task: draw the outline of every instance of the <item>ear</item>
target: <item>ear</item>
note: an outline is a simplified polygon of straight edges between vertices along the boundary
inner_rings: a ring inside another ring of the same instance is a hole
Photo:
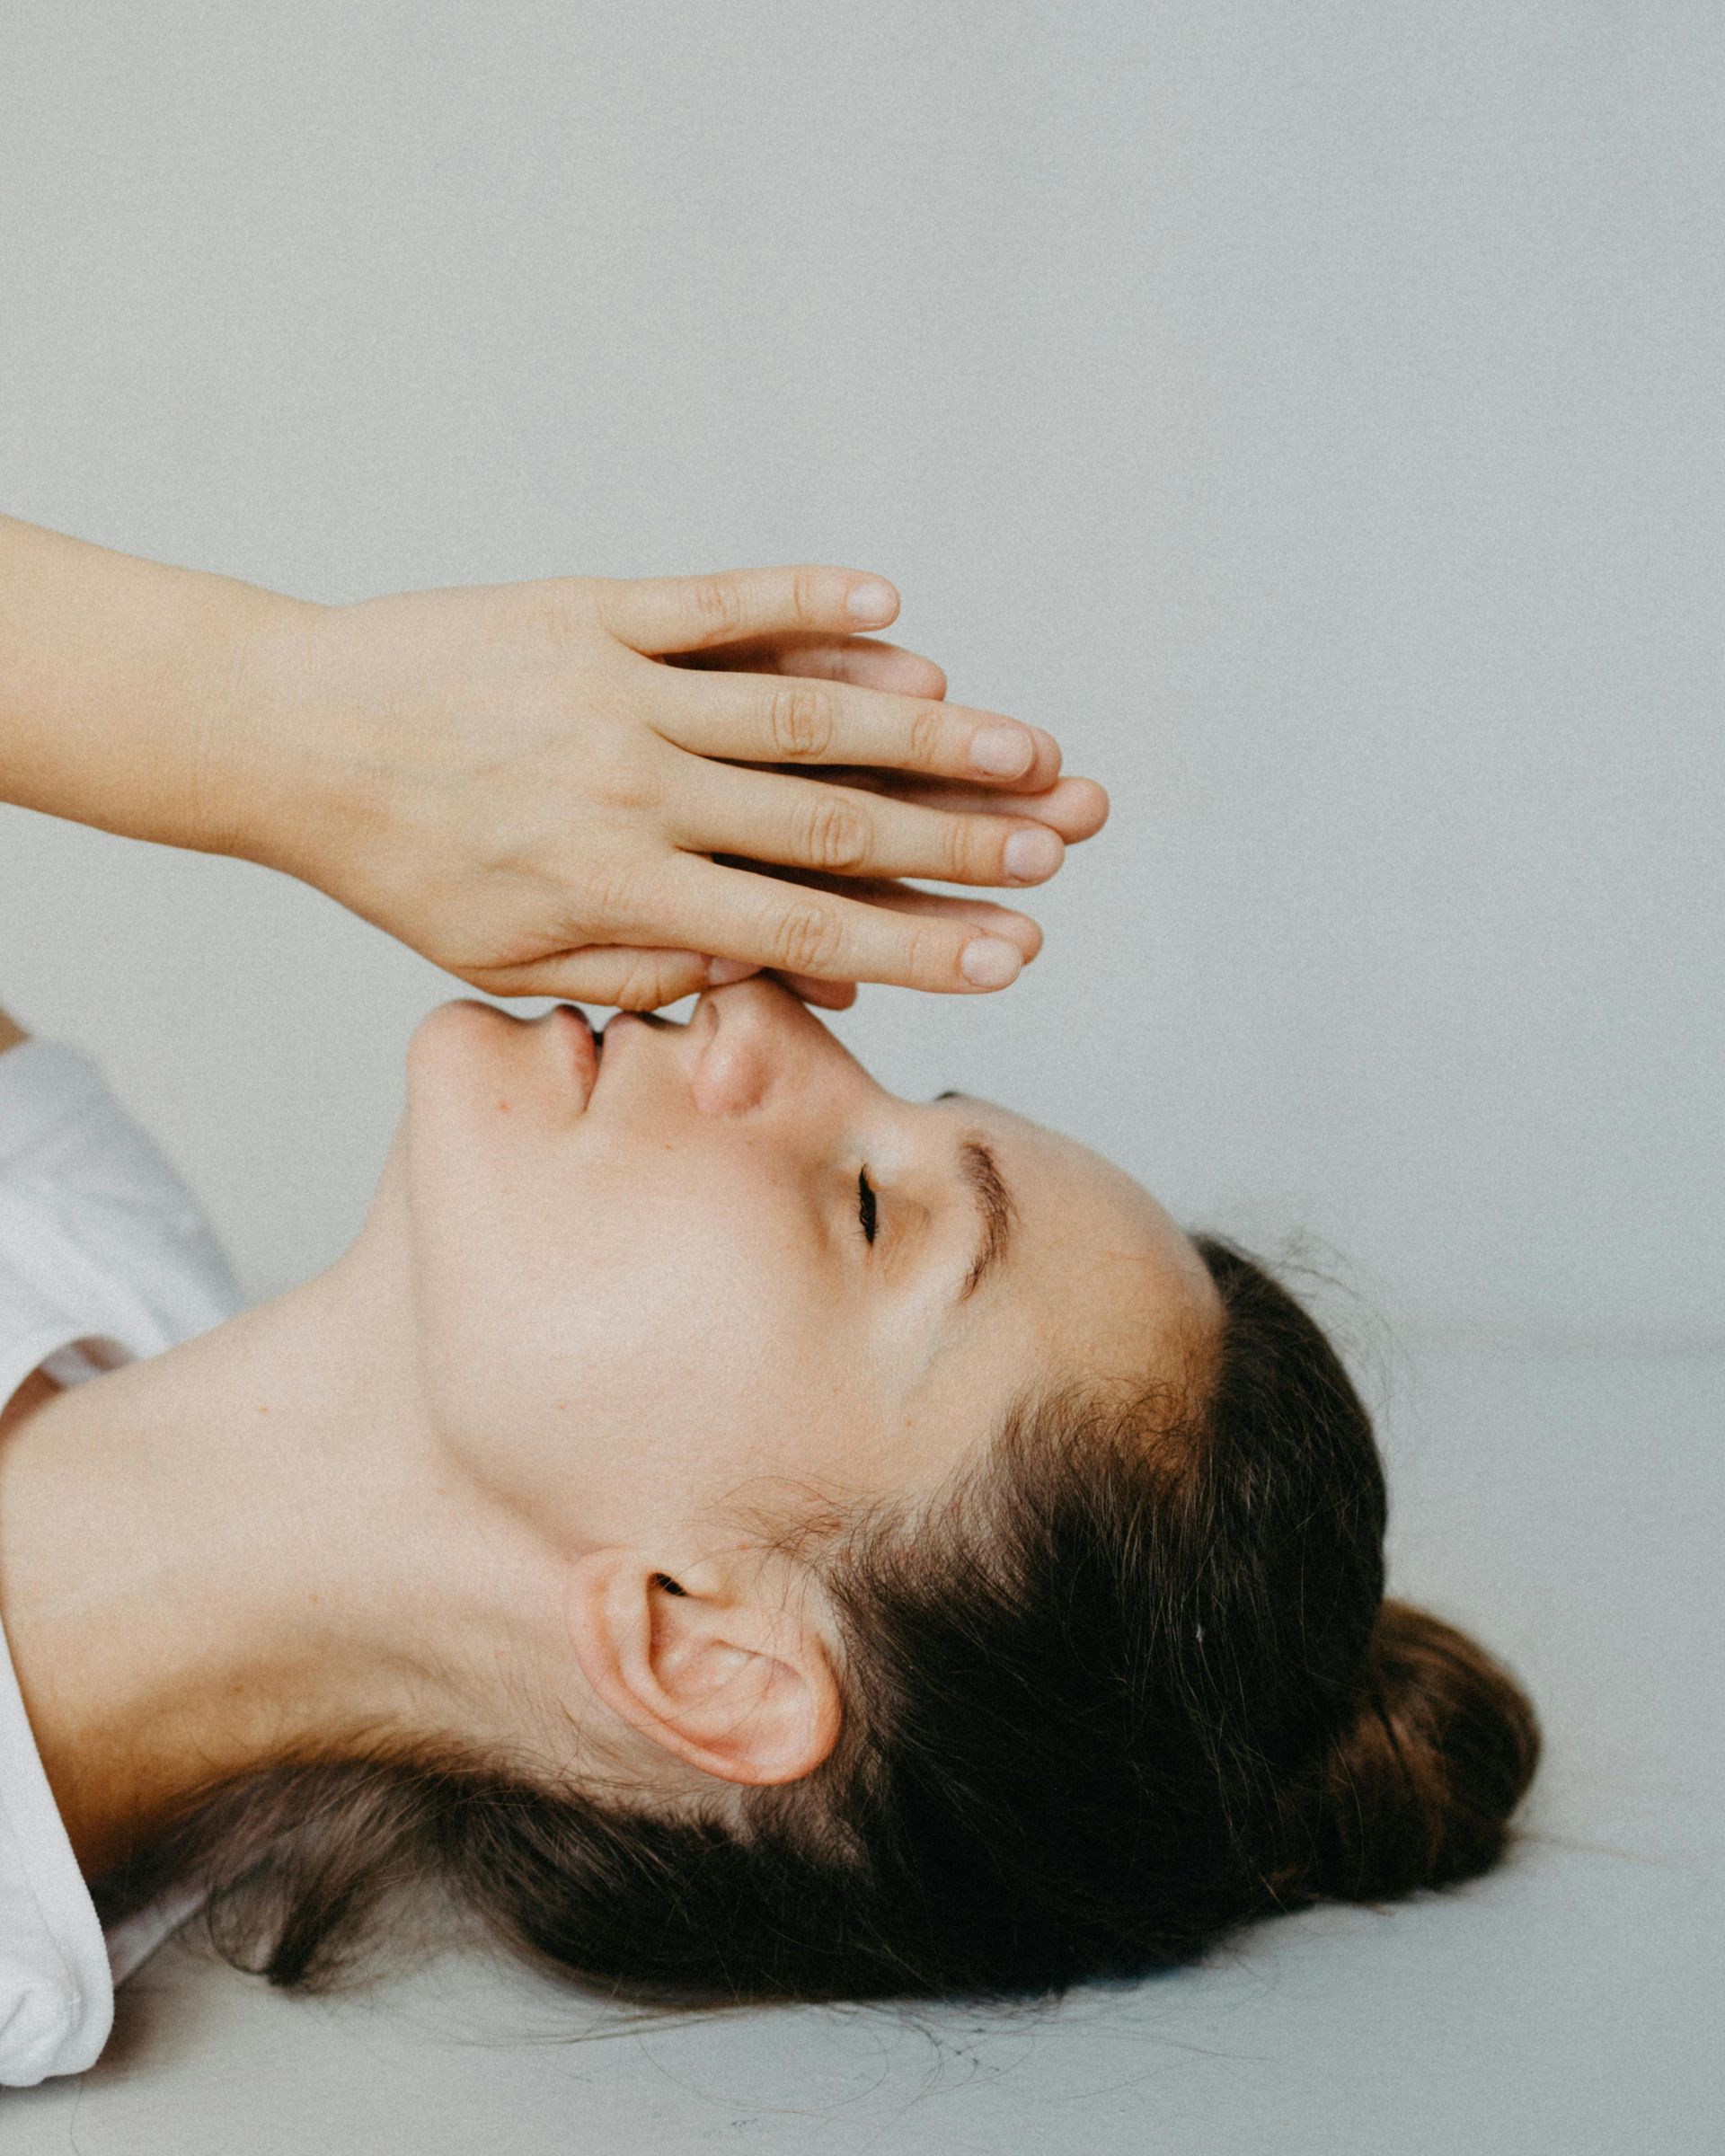
[[[772,1594],[770,1571],[741,1589],[721,1572],[696,1564],[673,1578],[634,1551],[611,1547],[580,1558],[569,1575],[568,1619],[577,1659],[593,1690],[624,1721],[687,1763],[735,1784],[768,1785],[799,1780],[822,1763],[836,1741],[842,1717],[838,1687],[825,1642],[813,1624]]]

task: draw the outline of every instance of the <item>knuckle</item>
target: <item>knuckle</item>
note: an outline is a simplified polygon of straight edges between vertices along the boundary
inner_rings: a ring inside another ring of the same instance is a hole
[[[484,596],[485,623],[491,636],[500,642],[526,635],[543,638],[556,647],[572,641],[597,614],[583,583],[574,579],[545,579],[514,586],[491,587]]]
[[[670,968],[649,952],[641,952],[624,959],[619,978],[615,982],[612,1000],[621,1008],[636,1011],[655,1009],[661,1003],[673,1000],[679,992]]]
[[[572,580],[579,585],[590,617],[604,632],[615,637],[620,636],[622,617],[625,610],[621,579],[610,578],[594,578]]]
[[[823,693],[801,684],[775,691],[771,699],[768,716],[772,739],[777,754],[784,760],[823,757],[830,747],[836,726],[830,699]]]
[[[793,572],[791,596],[793,614],[799,624],[818,626],[824,617],[823,593],[825,579],[819,571],[804,568]]]
[[[951,935],[930,923],[916,922],[907,926],[902,947],[903,979],[910,985],[943,985],[956,970],[956,960]]]
[[[841,937],[837,924],[828,911],[815,902],[795,902],[784,909],[773,922],[766,941],[773,953],[773,964],[784,970],[818,975],[831,968],[837,958]]]
[[[951,816],[944,819],[943,848],[951,881],[996,881],[1002,870],[1001,858],[1004,841],[998,830],[992,827],[1001,820],[994,817]]]
[[[929,769],[937,767],[940,762],[948,720],[948,713],[940,703],[925,702],[918,705],[910,720],[908,739],[911,760],[919,768]]]
[[[803,845],[809,865],[835,872],[843,872],[861,867],[870,858],[874,833],[870,819],[861,808],[845,800],[824,797],[816,801],[808,813]]]
[[[602,808],[622,811],[638,811],[655,805],[656,789],[645,758],[619,741],[601,741],[594,743],[583,762],[581,775],[582,789],[589,800]]]
[[[571,578],[548,579],[542,588],[548,619],[555,634],[562,641],[571,641],[588,631],[596,621],[604,626],[604,596],[591,579]]]
[[[570,897],[568,926],[575,941],[605,941],[620,940],[624,934],[640,932],[650,924],[650,908],[643,910],[640,875],[619,862],[598,862],[587,867],[575,880]]]
[[[739,626],[742,614],[741,596],[734,582],[723,574],[696,578],[691,588],[691,603],[694,613],[706,630],[720,634],[733,632]]]

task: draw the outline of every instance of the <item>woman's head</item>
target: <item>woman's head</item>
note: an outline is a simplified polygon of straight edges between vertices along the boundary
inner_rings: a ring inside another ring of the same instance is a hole
[[[572,1969],[648,1995],[741,1997],[1022,1993],[1184,1959],[1240,1920],[1331,1895],[1369,1898],[1469,1876],[1493,1862],[1537,1755],[1535,1723],[1514,1682],[1460,1632],[1383,1597],[1384,1481],[1366,1410],[1319,1328],[1265,1270],[1224,1241],[1186,1236],[1095,1156],[978,1102],[895,1102],[779,991],[752,983],[706,999],[687,1032],[626,1021],[611,1032],[599,1071],[573,1014],[524,1027],[477,1005],[449,1006],[415,1040],[408,1117],[371,1229],[411,1265],[427,1410],[460,1471],[564,1551],[570,1657],[593,1695],[582,1757],[492,1758],[457,1744],[255,1778],[212,1796],[113,1890],[118,1909],[191,1864],[232,1885],[215,1914],[231,1948],[292,1983],[331,1970],[394,1882],[429,1869],[504,1935]],[[1012,1248],[967,1295],[992,1220]]]
[[[634,1747],[638,1768],[679,1764],[742,1783],[796,1779],[837,1736],[835,1613],[806,1566],[785,1562],[778,1532],[809,1516],[845,1519],[882,1504],[918,1513],[982,1457],[1015,1401],[1065,1385],[1133,1391],[1175,1374],[1215,1330],[1218,1298],[1197,1250],[1138,1186],[1086,1149],[980,1100],[910,1104],[886,1092],[795,998],[754,979],[703,997],[687,1028],[623,1016],[597,1045],[580,1013],[563,1007],[528,1025],[480,1003],[444,1005],[414,1038],[398,1187],[384,1200],[411,1270],[429,1416],[452,1463],[535,1522],[571,1560],[571,1631],[581,1668],[608,1708],[668,1761]]]

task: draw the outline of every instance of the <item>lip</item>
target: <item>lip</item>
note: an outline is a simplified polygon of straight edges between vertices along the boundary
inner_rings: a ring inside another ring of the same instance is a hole
[[[601,1054],[600,1040],[585,1012],[574,1005],[562,1004],[557,1007],[557,1017],[571,1021],[562,1028],[569,1039],[572,1067],[580,1093],[582,1111],[589,1103],[597,1082]]]
[[[597,1064],[603,1067],[621,1056],[625,1065],[632,1058],[633,1049],[619,1049],[618,1043],[644,1034],[661,1034],[677,1038],[687,1033],[690,1026],[669,1020],[656,1012],[621,1010],[615,1012],[597,1032],[592,1044]]]

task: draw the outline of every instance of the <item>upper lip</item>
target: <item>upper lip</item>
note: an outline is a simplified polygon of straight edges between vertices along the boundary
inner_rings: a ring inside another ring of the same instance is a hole
[[[590,1101],[604,1074],[605,1043],[611,1029],[619,1021],[629,1020],[660,1032],[678,1037],[686,1029],[654,1012],[618,1011],[613,1013],[603,1027],[597,1028],[588,1020],[588,1031],[592,1038],[597,1065],[593,1086],[588,1096]]]

